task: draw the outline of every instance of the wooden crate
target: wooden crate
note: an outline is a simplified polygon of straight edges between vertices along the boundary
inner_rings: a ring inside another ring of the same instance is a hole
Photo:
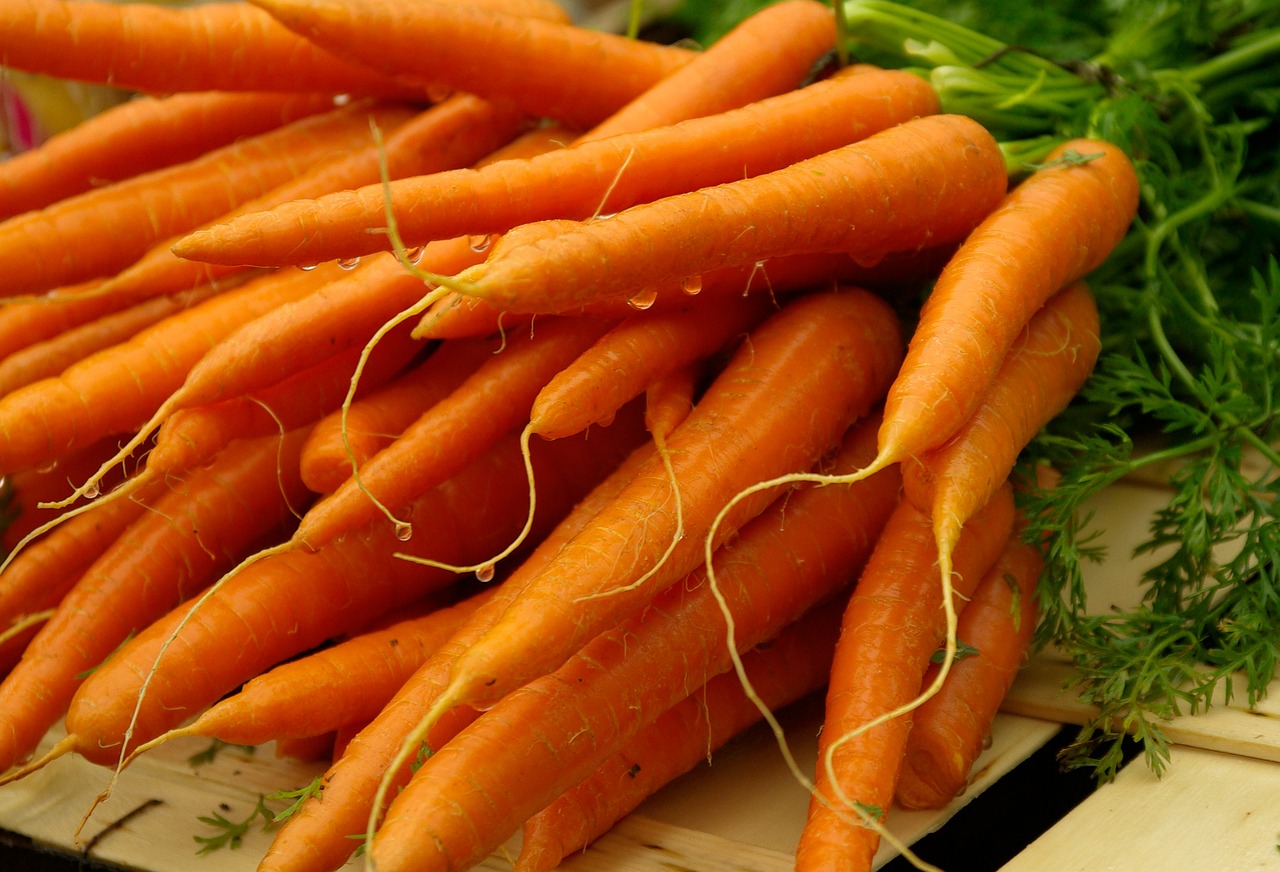
[[[1232,704],[1168,724],[1168,734],[1176,744],[1167,774],[1157,780],[1140,761],[1127,766],[1115,781],[1098,789],[999,869],[1003,872],[1057,872],[1160,869],[1169,872],[1280,870],[1280,819],[1269,800],[1280,784],[1280,693],[1276,693],[1251,712]],[[109,781],[109,773],[75,758],[63,758],[30,777],[0,789],[0,827],[71,854],[90,844],[90,857],[148,872],[250,872],[270,841],[270,833],[254,829],[239,848],[196,857],[194,835],[213,833],[196,819],[216,811],[234,820],[248,816],[261,794],[307,784],[324,766],[276,759],[269,745],[250,753],[228,747],[211,764],[193,768],[187,758],[208,746],[204,739],[176,740],[145,755],[122,775],[110,796],[76,834],[86,810]],[[784,764],[772,735],[757,729],[737,739],[707,764],[663,791],[588,850],[563,864],[566,872],[781,872],[792,868],[792,853],[808,800]],[[890,831],[909,844],[942,827],[966,806],[981,807],[986,790],[1089,713],[1064,686],[1072,674],[1069,665],[1051,652],[1038,655],[1023,671],[993,729],[991,746],[978,761],[972,786],[947,808],[937,812],[890,812]],[[1092,571],[1088,584],[1100,603],[1131,601],[1139,566],[1130,561],[1127,544],[1140,540],[1148,513],[1164,498],[1162,492],[1133,483],[1116,486],[1096,507],[1111,557]],[[813,767],[821,700],[812,699],[783,712],[789,744],[803,767]],[[480,868],[494,872],[510,868],[501,851]],[[887,845],[878,856],[878,866],[890,862],[895,854]],[[1059,787],[1051,777],[1041,788],[1047,800]],[[0,870],[14,866],[0,848]]]

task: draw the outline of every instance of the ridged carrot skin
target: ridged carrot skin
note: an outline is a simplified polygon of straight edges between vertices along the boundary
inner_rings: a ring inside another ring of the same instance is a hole
[[[965,789],[974,763],[983,750],[993,720],[1026,657],[1038,620],[1036,587],[1045,562],[1039,549],[1014,535],[994,567],[987,573],[960,615],[957,636],[977,651],[955,662],[940,690],[913,713],[913,722],[905,748],[903,766],[895,792],[895,799],[903,808],[942,808]]]
[[[64,712],[87,670],[94,669],[128,638],[213,581],[261,541],[281,529],[308,497],[296,469],[303,434],[297,433],[243,441],[229,447],[213,464],[192,474],[161,496],[87,569],[25,651],[21,662],[0,685],[0,770],[6,770],[32,753],[48,730]]]
[[[358,467],[388,445],[429,408],[444,399],[497,350],[497,341],[460,340],[440,345],[429,356],[392,381],[355,399],[345,413],[340,409],[328,415],[314,426],[302,454],[303,479],[314,492],[323,494],[332,492],[352,475],[353,466]]]
[[[41,143],[37,148],[11,155],[0,166],[0,218],[7,218],[83,192],[93,187],[195,158],[206,151],[333,107],[332,97],[318,94],[208,92],[180,93],[165,97],[139,96],[112,107]]]
[[[739,653],[769,639],[821,601],[838,595],[857,575],[898,498],[899,482],[894,470],[852,488],[802,487],[777,499],[714,556],[715,588],[705,570],[698,570],[657,597],[651,606],[591,641],[561,668],[512,692],[446,744],[437,749],[396,796],[375,839],[370,856],[381,870],[464,870],[485,857],[530,816],[583,777],[656,716],[681,700],[689,690],[732,668],[730,645]],[[874,427],[861,422],[850,431],[830,465],[837,470],[856,469],[874,454]],[[546,742],[513,742],[512,730],[532,726]],[[734,617],[734,634],[731,640],[722,609]],[[519,782],[521,790],[501,791],[501,784]]]
[[[383,776],[394,761],[406,736],[415,729],[447,684],[449,667],[457,656],[486,631],[524,587],[595,514],[615,496],[653,456],[652,442],[640,445],[582,499],[559,522],[501,584],[491,601],[485,604],[407,680],[389,704],[368,725],[356,732],[345,746],[344,753],[325,774],[325,802],[306,802],[279,830],[260,866],[261,872],[327,872],[344,864],[355,848],[349,836],[364,832]],[[465,707],[436,723],[425,739],[431,747],[440,747],[478,713]],[[393,789],[408,780],[407,766],[392,783]]]
[[[583,849],[673,779],[708,762],[726,742],[761,719],[759,707],[746,695],[736,671],[718,675],[659,716],[591,774],[526,821],[522,829],[521,848],[512,872],[550,872],[568,857]],[[816,607],[769,642],[741,655],[744,672],[762,703],[774,712],[822,688],[827,681],[832,652],[839,631],[841,600]]]
[[[1138,206],[1138,179],[1130,159],[1116,146],[1093,140],[1074,140],[1063,144],[1046,158],[1047,165],[1016,186],[999,206],[967,237],[942,272],[926,302],[910,342],[903,371],[889,392],[881,441],[882,457],[891,461],[932,449],[955,433],[977,407],[1019,332],[1053,294],[1098,267],[1128,230]],[[1060,160],[1072,154],[1088,157],[1085,161]]]
[[[920,693],[924,674],[945,636],[942,588],[937,577],[935,544],[929,518],[903,500],[888,520],[876,548],[858,580],[844,616],[841,637],[831,669],[823,727],[820,734],[815,789],[827,804],[813,798],[797,851],[797,869],[830,872],[868,871],[880,837],[876,830],[845,821],[833,808],[853,816],[852,802],[869,809],[889,809],[911,720],[909,715],[889,719],[847,741],[842,737],[910,702]],[[955,555],[954,596],[968,597],[1003,549],[1013,527],[1014,513],[1012,490],[1007,484],[967,526]]]
[[[803,88],[718,114],[641,131],[584,141],[530,160],[393,181],[389,189],[399,230],[407,245],[460,235],[504,232],[520,224],[554,218],[585,219],[698,188],[767,173],[861,139],[913,117],[937,112],[937,95],[922,79],[909,73],[856,66]],[[387,248],[385,239],[370,236],[366,228],[383,224],[385,193],[380,185],[289,204],[193,232],[175,245],[184,257],[205,261],[276,265],[358,255]]]
[[[804,472],[839,443],[846,429],[878,404],[883,386],[897,369],[901,347],[899,318],[882,301],[865,291],[845,288],[798,296],[753,331],[667,442],[674,477],[658,457],[564,549],[505,613],[502,621],[453,664],[454,686],[446,698],[458,703],[489,704],[532,678],[555,669],[593,637],[644,606],[703,561],[704,542],[719,514],[744,489],[782,474]],[[717,545],[771,502],[771,493],[760,490],[734,504],[716,529]],[[683,536],[678,539],[671,478],[681,490]],[[789,420],[786,429],[771,428],[770,421]]]
[[[511,311],[564,311],[609,298],[629,299],[649,286],[685,280],[722,267],[744,266],[793,253],[842,251],[864,260],[963,239],[999,202],[1006,192],[1007,172],[999,146],[982,126],[960,115],[935,115],[906,121],[861,141],[770,173],[641,204],[600,221],[527,223],[502,236],[484,263],[459,273],[451,289],[482,298]]]
[[[54,460],[71,450],[88,445],[104,437],[129,432],[157,408],[181,384],[188,372],[211,348],[247,320],[314,291],[324,276],[293,271],[265,275],[159,322],[123,344],[106,349],[80,361],[53,378],[37,381],[0,398],[0,470],[10,472]]]
[[[0,19],[0,65],[59,78],[110,85],[143,93],[168,94],[184,91],[299,91],[423,99],[423,89],[340,59],[292,33],[262,11],[240,2],[208,3],[176,8],[141,2],[115,3],[86,0],[13,0],[5,3]],[[554,14],[542,3],[543,14]],[[534,4],[525,4],[527,14]]]
[[[391,523],[377,522],[315,552],[284,551],[252,563],[217,589],[185,626],[180,640],[159,651],[192,609],[184,604],[139,633],[82,683],[67,713],[68,746],[88,760],[105,765],[116,765],[146,676],[154,665],[159,669],[144,695],[129,747],[156,737],[200,712],[233,689],[271,666],[455,581],[455,574],[401,559],[397,553],[456,561],[481,560],[506,545],[525,521],[528,512],[524,466],[512,438],[414,505],[417,511],[433,520],[407,542],[400,542]],[[550,442],[536,447],[535,468],[547,487],[540,502],[536,536],[634,445],[639,432],[623,427],[595,433],[591,441],[568,446]],[[231,632],[246,641],[228,657],[224,639]]]
[[[937,448],[902,462],[905,496],[923,511],[931,513],[940,541],[953,541],[959,526],[979,508],[1009,476],[1020,453],[1041,429],[1068,405],[1091,373],[1101,347],[1099,315],[1092,293],[1084,283],[1077,282],[1056,294],[1037,312],[1017,338],[981,404],[955,435]]]
[[[407,106],[358,103],[309,117],[205,153],[193,160],[94,189],[0,223],[0,268],[5,272],[5,296],[36,294],[115,273],[145,253],[155,243],[192,229],[298,175],[337,150],[355,148],[371,142],[370,121],[390,130],[414,114]]]
[[[386,133],[380,142],[371,137],[363,148],[338,149],[300,175],[216,218],[223,222],[235,216],[262,211],[284,203],[321,197],[332,192],[377,183],[384,169],[390,179],[466,167],[513,139],[530,121],[512,110],[469,95],[457,95],[422,111]],[[168,294],[227,276],[246,267],[239,265],[217,265],[181,258],[171,250],[179,236],[160,241],[134,262],[104,282],[97,292],[134,298]],[[382,227],[386,221],[378,220],[373,227]]]
[[[513,103],[530,116],[554,119],[582,129],[602,120],[669,73],[689,62],[693,52],[557,22],[495,13],[468,5],[421,1],[410,5],[369,0],[345,0],[341,3],[300,0],[253,0],[254,4],[310,42],[352,62],[403,81],[417,83],[427,91],[455,90]]]

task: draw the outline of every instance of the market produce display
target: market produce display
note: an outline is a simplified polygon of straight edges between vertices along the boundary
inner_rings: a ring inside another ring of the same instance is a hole
[[[1252,702],[1276,674],[1275,385],[1280,302],[1280,163],[1273,117],[1280,102],[1280,3],[1131,3],[997,10],[871,0],[679,5],[669,18],[693,37],[677,43],[586,28],[550,1],[250,0],[179,7],[86,0],[13,0],[0,11],[0,68],[126,88],[138,95],[0,165],[0,462],[7,512],[0,585],[0,785],[22,779],[69,753],[101,765],[104,799],[140,756],[181,735],[325,756],[332,764],[312,785],[288,785],[255,812],[275,829],[260,870],[335,870],[360,851],[380,870],[469,870],[522,831],[518,870],[552,869],[735,734],[805,694],[827,694],[816,769],[795,774],[812,795],[796,869],[869,869],[895,808],[941,808],[963,791],[1004,693],[1036,644],[1068,651],[1095,714],[1066,762],[1114,775],[1124,735],[1136,736],[1157,772],[1170,762],[1160,719],[1200,707],[1234,675]],[[1139,610],[1096,615],[1080,584],[1091,529],[1080,505],[1118,478],[1161,475],[1172,493],[1145,546],[1172,554],[1148,572]],[[214,814],[192,851],[224,847],[242,824]],[[51,728],[66,737],[37,754]]]

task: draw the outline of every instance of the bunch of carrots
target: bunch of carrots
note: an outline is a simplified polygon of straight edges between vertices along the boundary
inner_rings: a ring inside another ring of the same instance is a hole
[[[1034,629],[1042,544],[1023,535],[1014,468],[1021,450],[1078,392],[1099,353],[1097,307],[1084,280],[1127,232],[1138,198],[1131,162],[1106,141],[1066,141],[1033,173],[1010,167],[992,135],[968,117],[942,114],[929,84],[914,74],[836,61],[837,17],[819,0],[782,0],[706,48],[667,46],[578,27],[550,0],[487,0],[481,3],[258,0],[176,8],[87,0],[11,0],[0,15],[0,66],[135,89],[139,96],[1,165],[0,464],[10,495],[1,615],[0,764],[10,782],[69,752],[103,765],[107,791],[137,755],[180,734],[326,750],[333,765],[277,833],[261,870],[333,870],[362,845],[379,870],[469,869],[522,829],[521,870],[551,869],[741,729],[826,686],[826,717],[809,821],[797,850],[798,869],[868,869],[891,805],[939,807],[959,793]],[[66,736],[37,757],[42,738],[60,723]]]

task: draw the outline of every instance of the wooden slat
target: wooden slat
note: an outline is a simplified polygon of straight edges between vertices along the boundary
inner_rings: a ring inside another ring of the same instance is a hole
[[[1167,872],[1237,872],[1280,869],[1280,828],[1273,807],[1280,784],[1280,764],[1189,747],[1178,750],[1176,761],[1159,780],[1144,766],[1132,765],[1123,769],[1115,781],[1100,788],[1049,831],[1002,868],[1000,872],[1096,872],[1100,870],[1163,870]]]

